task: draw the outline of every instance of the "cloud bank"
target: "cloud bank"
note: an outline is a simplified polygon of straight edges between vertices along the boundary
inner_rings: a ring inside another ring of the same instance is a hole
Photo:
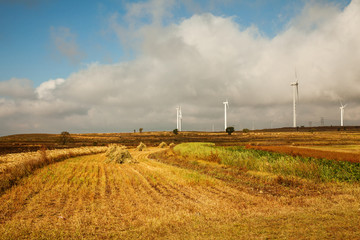
[[[23,132],[58,132],[65,130],[72,132],[106,132],[129,131],[142,127],[146,130],[173,130],[176,126],[176,106],[181,104],[183,115],[183,130],[211,130],[213,124],[216,130],[223,130],[223,100],[229,99],[228,125],[232,125],[236,129],[251,128],[254,121],[255,128],[283,127],[292,125],[292,90],[290,83],[294,81],[295,68],[299,79],[300,102],[298,106],[298,125],[320,125],[320,118],[324,117],[326,125],[339,125],[340,120],[339,99],[349,104],[345,111],[345,125],[360,125],[360,70],[359,66],[360,60],[360,0],[353,0],[344,10],[332,4],[308,3],[299,16],[294,17],[283,31],[269,39],[254,26],[243,28],[231,17],[215,16],[209,13],[196,14],[177,23],[165,24],[161,20],[169,17],[174,3],[163,5],[164,1],[154,0],[140,5],[128,5],[128,14],[122,17],[114,14],[108,22],[121,43],[128,42],[136,51],[136,58],[131,61],[105,65],[96,63],[91,64],[63,79],[48,80],[34,90],[29,79],[13,79],[0,83],[0,118],[2,135]],[[61,51],[71,57],[78,57],[77,50],[69,46]],[[151,19],[145,24],[140,24],[138,18]],[[157,5],[165,6],[158,10]]]

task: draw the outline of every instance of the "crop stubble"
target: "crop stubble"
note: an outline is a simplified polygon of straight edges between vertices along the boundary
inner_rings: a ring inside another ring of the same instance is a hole
[[[322,237],[331,236],[354,236],[360,232],[355,226],[359,226],[360,206],[358,197],[359,189],[337,191],[338,195],[329,196],[324,200],[318,197],[296,199],[297,204],[289,204],[289,198],[285,195],[280,197],[266,196],[254,191],[243,191],[223,181],[191,169],[185,169],[148,159],[146,155],[159,150],[151,147],[147,152],[130,152],[139,163],[132,164],[121,164],[107,163],[103,154],[73,158],[37,170],[33,175],[23,179],[18,185],[7,191],[0,197],[0,239],[35,239],[39,238],[52,239],[60,238],[67,239],[85,238],[90,239],[108,238],[131,239],[136,238],[149,239],[200,239],[219,238],[223,239],[242,238],[263,238],[267,237],[288,238],[306,238],[313,235]],[[327,227],[320,229],[322,221],[327,221]],[[348,228],[347,232],[341,231],[344,227]],[[245,184],[242,188],[249,188]],[[319,222],[310,224],[314,220]]]
[[[243,202],[246,196],[242,193],[222,185],[222,183],[191,171],[179,169],[146,159],[144,155],[149,153],[134,153],[136,159],[141,159],[140,163],[119,165],[106,163],[103,155],[90,156],[74,158],[48,166],[36,171],[34,175],[22,180],[19,185],[4,193],[0,199],[2,203],[0,214],[1,227],[0,234],[4,238],[23,239],[44,237],[49,239],[53,236],[60,237],[110,237],[114,236],[123,237],[144,237],[161,236],[184,231],[183,226],[187,226],[188,221],[205,218],[216,220],[230,210],[231,214],[236,216],[240,210],[237,203],[233,199]]]

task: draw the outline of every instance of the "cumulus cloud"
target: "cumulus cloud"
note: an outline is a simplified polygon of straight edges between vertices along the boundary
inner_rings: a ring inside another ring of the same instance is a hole
[[[37,93],[39,99],[50,99],[54,96],[53,93],[53,92],[57,87],[65,82],[65,80],[61,78],[60,78],[53,80],[49,80],[45,82],[43,82],[40,86],[36,88],[35,92]]]
[[[63,27],[51,27],[50,30],[50,35],[55,48],[58,53],[69,60],[71,64],[79,64],[84,57],[85,57],[85,53],[80,50],[78,45],[76,41],[76,34],[72,33],[69,28]]]
[[[295,17],[282,32],[271,38],[262,35],[255,25],[244,29],[231,17],[216,16],[210,13],[198,14],[174,24],[161,24],[161,16],[166,16],[170,6],[158,12],[152,10],[152,6],[161,5],[161,1],[152,1],[142,4],[129,6],[128,18],[137,18],[150,15],[153,20],[131,30],[116,18],[111,19],[114,31],[131,31],[142,40],[135,43],[139,55],[132,61],[106,65],[94,63],[64,79],[50,80],[32,91],[38,95],[36,100],[25,100],[20,103],[11,103],[11,99],[3,99],[0,106],[8,109],[11,104],[20,109],[25,109],[22,113],[34,117],[28,124],[33,123],[32,127],[39,123],[45,131],[59,131],[65,129],[78,132],[115,131],[129,131],[142,127],[148,130],[170,130],[176,127],[176,105],[182,105],[183,113],[183,129],[210,130],[215,123],[215,130],[222,130],[223,122],[223,102],[227,97],[231,105],[228,113],[229,125],[234,125],[236,129],[243,128],[251,128],[253,123],[258,128],[292,126],[292,90],[290,83],[294,81],[296,68],[300,84],[300,102],[298,106],[298,122],[302,125],[307,125],[311,121],[313,125],[319,125],[321,116],[325,118],[325,124],[339,125],[339,98],[349,104],[345,111],[345,124],[358,124],[360,120],[359,110],[360,72],[360,30],[357,25],[360,21],[360,0],[354,0],[344,10],[334,5],[321,5],[310,2],[303,10],[300,15]],[[33,109],[31,113],[26,113],[26,108]],[[123,35],[118,38],[127,38]]]

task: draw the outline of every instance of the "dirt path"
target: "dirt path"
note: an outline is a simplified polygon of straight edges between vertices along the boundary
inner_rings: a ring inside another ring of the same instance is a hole
[[[311,236],[312,229],[319,223],[314,224],[306,229],[298,229],[300,223],[306,222],[313,213],[313,207],[305,210],[292,207],[284,207],[281,199],[269,199],[257,194],[251,194],[232,187],[228,184],[215,178],[190,170],[183,169],[148,159],[149,154],[161,150],[156,148],[151,148],[143,152],[130,151],[138,163],[128,164],[107,163],[103,154],[73,158],[39,169],[31,176],[22,180],[19,185],[9,190],[0,197],[0,239],[152,239],[216,239],[285,238]],[[345,226],[351,228],[350,221],[355,222],[359,214],[354,207],[342,216],[334,215],[335,208],[318,216],[318,220],[330,218],[340,228]],[[322,229],[319,236],[326,237],[328,229]],[[338,207],[349,207],[350,203],[344,201]],[[270,220],[272,227],[267,226]],[[353,233],[359,230],[354,228]]]

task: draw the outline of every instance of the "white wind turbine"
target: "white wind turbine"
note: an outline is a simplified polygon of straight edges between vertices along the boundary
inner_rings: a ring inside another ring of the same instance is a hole
[[[346,103],[344,106],[340,100],[340,105],[341,105],[340,109],[341,117],[341,126],[345,125],[343,124],[344,122],[343,121],[344,113],[344,109],[347,105]]]
[[[298,86],[299,84],[296,71],[295,72],[295,76],[296,82],[291,83],[291,85],[293,88],[293,127],[297,127],[296,120],[296,103],[299,99],[299,95]]]
[[[182,131],[182,113],[181,106],[179,106],[179,131]]]
[[[182,119],[182,117],[181,106],[179,106],[176,108],[177,112],[177,128],[180,132],[181,131]]]
[[[227,99],[224,103],[223,101],[224,107],[224,125],[226,131],[227,128],[227,108],[229,108],[229,104]]]

